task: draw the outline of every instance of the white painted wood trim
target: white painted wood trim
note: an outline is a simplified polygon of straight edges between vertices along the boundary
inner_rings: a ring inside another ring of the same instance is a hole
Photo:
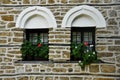
[[[20,13],[17,19],[16,23],[16,27],[21,28],[32,28],[30,29],[37,28],[52,28],[57,27],[56,21],[54,16],[50,10],[44,7],[34,6],[35,7],[31,7],[27,8]],[[30,25],[26,27],[27,21],[29,21],[30,18],[35,16],[36,15],[41,16],[37,19],[42,20],[44,19],[45,21],[45,23],[41,24],[37,23],[34,21],[31,22],[35,23],[34,22],[37,24],[35,25],[40,27],[37,27],[36,27],[32,25]]]
[[[106,22],[103,16],[100,12],[101,11],[99,11],[95,8],[91,6],[83,5],[82,6],[78,6],[73,8],[68,11],[63,19],[62,23],[62,27],[73,27],[72,24],[73,26],[73,22],[78,16],[85,15],[91,17],[94,22],[95,22],[94,25],[91,26],[96,26],[98,28],[106,27]],[[90,26],[92,25],[87,25],[87,24],[86,22],[86,26]],[[80,22],[79,25],[80,26],[81,26]]]

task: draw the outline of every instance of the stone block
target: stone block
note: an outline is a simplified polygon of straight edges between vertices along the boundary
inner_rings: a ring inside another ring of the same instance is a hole
[[[116,80],[120,80],[119,76],[117,79],[116,77]]]
[[[4,72],[4,70],[0,70],[0,74],[3,74]],[[0,78],[0,80],[1,80],[1,79]]]
[[[46,4],[46,0],[41,0],[40,3],[42,4]]]
[[[69,68],[68,71],[69,72],[73,72],[73,68]]]
[[[63,51],[62,56],[62,58],[69,58],[70,60],[70,52],[68,51]]]
[[[117,13],[116,10],[111,10],[108,12],[110,17],[117,17]]]
[[[108,20],[108,25],[117,25],[117,21],[113,18],[109,19]]]
[[[109,78],[95,78],[92,80],[116,80],[112,78],[107,77]]]
[[[0,48],[0,53],[5,53],[6,52],[6,48]]]
[[[79,3],[79,0],[70,0],[69,3]]]
[[[120,0],[114,0],[115,3],[120,3]]]
[[[23,38],[13,38],[13,42],[23,42]]]
[[[12,33],[9,31],[3,31],[5,32],[0,32],[0,36],[4,37],[7,36],[12,36]]]
[[[100,54],[100,51],[97,55],[99,56],[97,57],[113,57],[113,53],[109,52],[101,52]]]
[[[2,62],[2,58],[0,58],[0,62]]]
[[[6,14],[8,12],[5,12],[1,11],[0,14]]]
[[[27,76],[22,76],[17,79],[19,80],[29,80],[29,77]]]
[[[4,4],[8,4],[12,3],[11,0],[2,0],[0,1]]]
[[[93,64],[92,63],[89,67],[89,70],[90,72],[99,73],[99,65]]]
[[[25,72],[32,72],[32,69],[31,68],[27,68],[26,67]]]
[[[22,66],[24,65],[18,64],[16,66],[16,72],[19,73],[24,73],[25,71],[24,67]]]
[[[119,73],[120,75],[120,69],[117,69],[117,73]]]
[[[15,66],[7,65],[9,66],[1,66],[1,69],[15,69]]]
[[[103,35],[113,34],[113,32],[112,31],[104,30],[97,30],[96,32],[97,36],[99,33],[100,35],[105,34]]]
[[[4,58],[4,62],[12,62],[12,59],[10,58],[6,58],[8,57]]]
[[[1,30],[2,29],[5,29],[6,26],[4,25],[0,25]]]
[[[101,51],[106,51],[107,49],[107,47],[105,46],[98,46],[97,45],[96,50]]]
[[[55,35],[55,38],[65,39],[66,38],[70,38],[72,36],[68,35]]]
[[[110,30],[114,30],[115,31],[119,29],[117,26],[107,26],[107,29]]]
[[[120,46],[108,46],[108,50],[111,51],[120,51]]]
[[[111,3],[113,1],[111,0],[104,0],[104,3]]]
[[[20,54],[22,53],[18,50],[19,51],[15,50],[17,51],[13,50],[15,51],[8,51],[8,53],[13,54]]]
[[[53,68],[52,71],[55,72],[65,72],[68,71],[64,68]]]
[[[105,64],[101,65],[101,72],[106,73],[115,73],[116,71],[116,69],[114,65],[103,65]]]
[[[69,79],[74,80],[83,80],[83,78],[81,77],[72,77]]]
[[[120,67],[120,63],[119,63],[115,65],[118,67]]]
[[[23,32],[14,32],[14,36],[17,37],[23,37]]]
[[[43,76],[38,76],[34,79],[37,80],[43,80]]]
[[[51,77],[47,76],[46,78],[45,76],[45,80],[53,80],[53,77]]]
[[[117,56],[116,59],[117,62],[120,63],[120,56]]]
[[[8,28],[12,28],[15,27],[15,23],[11,22],[13,23],[8,23],[7,27],[8,25]]]
[[[54,4],[55,2],[55,0],[48,0],[48,3],[50,3]]]
[[[120,45],[120,40],[115,40],[115,45]]]
[[[66,63],[61,65],[64,67],[72,67],[72,63]]]
[[[11,31],[23,31],[25,29],[18,28],[15,28],[11,29]]]
[[[67,3],[68,0],[61,0],[61,3]]]
[[[60,77],[60,80],[69,80],[69,77]]]
[[[107,63],[111,62],[109,63],[115,63],[116,62],[115,57],[109,57],[105,58],[107,57],[102,57],[101,61],[102,60],[104,62],[109,62]]]
[[[83,80],[93,80],[92,77],[85,77],[85,79]]]
[[[91,3],[101,3],[101,0],[91,0]]]
[[[1,16],[2,20],[7,21],[14,21],[14,16],[12,15],[3,15],[5,16]]]
[[[55,80],[59,80],[59,77],[55,76],[54,79]]]
[[[35,77],[34,76],[30,76],[30,79],[28,80],[35,80]]]
[[[17,80],[14,78],[4,78],[4,80]]]
[[[15,73],[15,70],[8,70],[10,69],[6,70],[5,69],[5,73]]]
[[[8,14],[18,14],[22,11],[13,10],[8,12],[10,13]]]
[[[7,42],[7,40],[0,40],[0,44],[8,43]]]
[[[23,0],[23,4],[30,4],[30,1],[28,0]]]
[[[39,72],[39,68],[33,68],[33,72]]]
[[[61,43],[65,41],[62,39],[52,39],[54,40],[49,40],[50,43]]]
[[[39,1],[37,0],[33,0],[29,2],[31,2],[31,4],[38,4]]]

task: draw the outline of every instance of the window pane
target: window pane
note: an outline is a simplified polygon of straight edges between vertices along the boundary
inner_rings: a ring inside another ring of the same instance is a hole
[[[44,35],[44,37],[48,37],[48,33],[43,33]]]
[[[89,32],[89,41],[92,41],[92,32]]]
[[[81,42],[81,32],[72,32],[72,42],[79,43]]]
[[[76,35],[76,32],[73,32],[72,35]]]
[[[76,36],[73,36],[72,39],[73,42],[76,42]]]
[[[48,33],[40,33],[40,39],[42,43],[48,43]]]
[[[81,36],[81,32],[77,32],[77,35]]]
[[[37,33],[30,33],[30,38],[28,39],[32,42],[33,42],[34,45],[37,41]]]
[[[48,43],[48,37],[44,37],[44,43]]]
[[[79,36],[77,36],[77,42],[81,42],[81,37]]]
[[[43,42],[43,32],[42,34],[41,32],[40,37],[41,42]]]
[[[87,43],[92,44],[92,32],[84,32],[84,37],[83,35],[84,39],[83,37],[84,41],[85,42],[89,42]]]

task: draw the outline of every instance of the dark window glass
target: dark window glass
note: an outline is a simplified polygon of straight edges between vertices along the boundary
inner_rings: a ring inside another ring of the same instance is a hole
[[[48,29],[26,29],[26,39],[34,44],[38,42],[40,42],[44,44],[48,44]]]

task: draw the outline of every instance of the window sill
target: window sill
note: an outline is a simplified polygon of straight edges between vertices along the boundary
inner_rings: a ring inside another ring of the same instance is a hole
[[[48,64],[49,63],[78,63],[80,61],[53,61],[47,60],[49,61],[45,60],[47,61],[25,61],[19,60],[14,63],[20,63],[31,64],[35,63],[34,64],[44,63]],[[99,62],[91,63],[94,64],[113,64],[115,63],[105,62],[104,62],[100,60]]]

